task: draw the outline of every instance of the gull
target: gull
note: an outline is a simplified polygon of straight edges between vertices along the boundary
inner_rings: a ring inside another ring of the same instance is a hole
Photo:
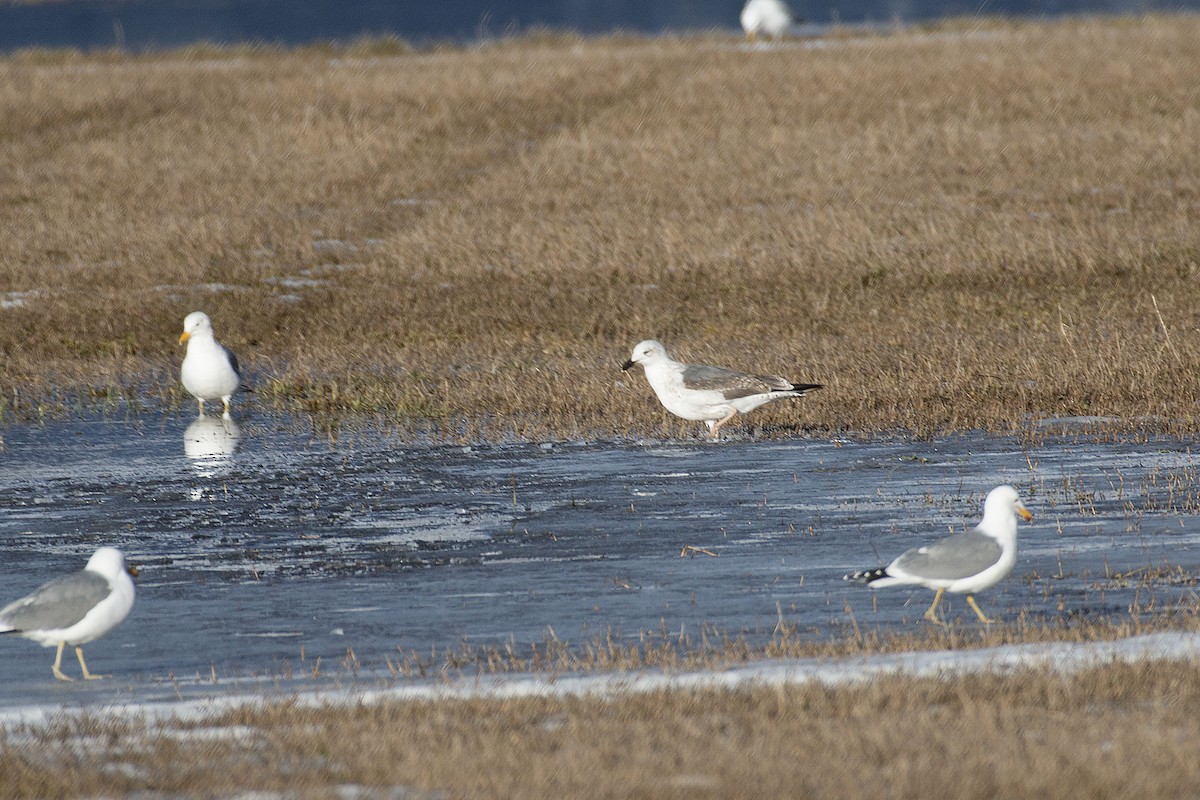
[[[225,414],[230,414],[230,399],[241,383],[241,372],[236,356],[214,338],[211,321],[204,312],[196,311],[189,314],[184,321],[184,329],[179,339],[180,344],[187,344],[187,351],[181,367],[181,380],[185,389],[197,399],[200,415],[204,415],[204,404],[206,400],[222,399]]]
[[[90,672],[84,659],[81,645],[101,637],[124,620],[132,608],[135,590],[130,576],[138,574],[136,568],[126,566],[123,554],[114,547],[99,547],[91,557],[83,570],[48,582],[30,594],[0,609],[0,634],[15,634],[40,643],[47,648],[57,644],[57,654],[52,669],[58,680],[68,681],[73,680],[61,671],[61,663],[64,647],[69,644],[73,645],[85,680],[105,678]]]
[[[1032,515],[1021,501],[1015,487],[1003,485],[992,490],[985,499],[983,519],[975,528],[905,552],[885,567],[860,571],[844,576],[844,580],[866,584],[874,588],[896,585],[922,585],[936,590],[934,601],[924,615],[925,619],[938,624],[945,624],[934,612],[945,591],[967,594],[967,602],[983,623],[994,622],[986,616],[974,600],[973,593],[993,587],[1009,574],[1016,562],[1017,515],[1027,521],[1032,521]]]
[[[802,21],[795,15],[783,0],[748,0],[740,14],[740,21],[748,39],[754,40],[760,32],[772,38],[779,38],[786,34],[791,26]]]
[[[670,358],[662,344],[654,340],[645,340],[635,345],[631,358],[622,367],[626,372],[636,364],[642,364],[647,379],[662,405],[671,413],[685,419],[705,422],[713,439],[719,438],[719,429],[739,412],[746,413],[772,400],[785,397],[801,397],[810,391],[822,388],[822,384],[797,384],[777,376],[748,374],[720,367],[682,364]]]

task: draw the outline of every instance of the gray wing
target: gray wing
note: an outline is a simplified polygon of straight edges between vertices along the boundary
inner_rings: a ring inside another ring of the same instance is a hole
[[[1002,552],[1000,544],[992,538],[974,530],[950,536],[931,545],[912,549],[899,556],[887,569],[895,568],[913,576],[931,579],[958,579],[978,574],[994,564],[1000,559]]]
[[[14,631],[47,630],[68,627],[78,622],[96,605],[106,598],[111,591],[108,581],[97,573],[84,570],[48,582],[29,595],[11,603],[0,611],[0,624],[11,626]]]
[[[688,365],[684,369],[682,375],[684,385],[687,389],[720,391],[725,399],[729,400],[776,391],[786,391],[792,389],[792,383],[780,377],[772,376],[755,376],[724,368],[711,366]]]
[[[242,378],[242,374],[238,360],[235,354],[228,348],[222,344],[218,343],[227,358],[229,363],[240,381]]]

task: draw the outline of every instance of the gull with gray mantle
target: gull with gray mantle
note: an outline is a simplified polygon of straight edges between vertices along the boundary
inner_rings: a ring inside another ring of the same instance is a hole
[[[181,381],[185,389],[197,399],[200,415],[204,415],[204,404],[206,400],[222,400],[225,414],[230,414],[230,398],[239,388],[242,376],[236,356],[215,339],[211,322],[208,316],[202,312],[196,311],[187,315],[179,342],[188,346],[181,367]]]
[[[946,624],[936,615],[936,607],[945,592],[967,593],[967,602],[982,622],[989,624],[994,621],[984,614],[973,598],[974,593],[994,586],[1007,576],[1015,564],[1017,537],[1017,516],[1031,522],[1032,515],[1021,501],[1015,487],[1003,485],[991,490],[985,501],[983,519],[975,528],[905,552],[885,567],[860,571],[844,576],[844,580],[865,584],[875,588],[897,585],[922,585],[936,590],[934,601],[924,615],[925,619],[938,624]]]
[[[64,647],[68,644],[73,645],[85,679],[92,680],[106,677],[90,673],[84,658],[81,645],[105,635],[127,617],[133,605],[135,590],[130,576],[138,574],[136,568],[126,566],[123,554],[114,547],[99,547],[91,557],[83,570],[50,581],[28,595],[0,609],[0,634],[15,634],[50,647],[57,645],[57,654],[52,669],[58,680],[68,681],[73,680],[61,671],[61,663]]]
[[[685,419],[705,422],[713,439],[719,438],[719,428],[740,412],[746,413],[772,400],[788,397],[801,397],[810,391],[822,388],[822,384],[797,384],[778,376],[748,374],[720,367],[684,364],[671,359],[662,344],[654,340],[645,340],[635,345],[631,358],[622,367],[626,372],[636,364],[642,365],[646,377],[662,405],[671,413]]]

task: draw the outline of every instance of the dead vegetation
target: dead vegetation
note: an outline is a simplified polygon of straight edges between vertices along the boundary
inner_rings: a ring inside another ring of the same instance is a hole
[[[1194,595],[1182,601],[1158,603],[1151,599],[1130,608],[1128,615],[1112,616],[1079,611],[1051,618],[1022,612],[1011,621],[987,626],[972,624],[973,616],[964,605],[959,610],[965,615],[947,626],[915,625],[909,629],[887,629],[859,624],[849,608],[845,620],[829,628],[806,630],[789,623],[782,613],[774,631],[765,643],[704,626],[697,634],[665,630],[644,630],[629,638],[611,629],[589,638],[571,642],[548,629],[541,642],[476,645],[465,643],[424,653],[404,649],[383,657],[382,663],[362,663],[351,648],[336,664],[300,660],[285,667],[285,678],[370,675],[385,672],[396,678],[471,679],[479,675],[535,673],[551,681],[562,675],[650,670],[683,671],[717,670],[770,659],[834,659],[875,654],[956,651],[1035,643],[1111,641],[1156,632],[1197,630],[1200,599]],[[1154,582],[1193,586],[1196,576],[1163,566],[1160,570],[1138,570],[1111,576],[1105,586],[1139,585],[1149,590]]]
[[[13,798],[58,796],[210,796],[365,797],[787,797],[890,798],[935,796],[952,785],[955,797],[1191,797],[1200,774],[1193,744],[1200,735],[1200,671],[1186,661],[1110,665],[1067,677],[1047,669],[945,678],[890,677],[836,688],[817,683],[729,691],[695,690],[599,697],[393,701],[313,708],[287,702],[249,706],[201,720],[154,723],[104,718],[70,719],[8,732],[0,756],[0,793]]]
[[[1045,416],[1092,415],[1117,431],[1197,431],[1200,185],[1200,20],[1147,15],[1143,18],[965,25],[868,37],[838,36],[824,47],[744,50],[723,39],[656,40],[543,37],[482,48],[412,52],[399,42],[289,51],[200,47],[164,55],[22,53],[0,60],[0,414],[6,419],[106,408],[154,409],[179,405],[177,333],[186,312],[204,308],[258,385],[252,403],[329,419],[372,414],[413,435],[455,438],[694,435],[694,427],[665,416],[640,378],[618,371],[636,340],[660,337],[683,359],[743,365],[827,384],[801,403],[768,405],[743,424],[782,434],[803,430],[1016,431]],[[230,795],[244,790],[328,797],[340,784],[403,797],[941,796],[1152,797],[1192,796],[1199,777],[1200,673],[1193,664],[1114,665],[1071,677],[1038,671],[950,680],[887,678],[863,686],[679,692],[626,697],[420,702],[309,709],[285,703],[160,726],[95,717],[0,733],[0,797]],[[441,673],[704,668],[754,659],[1116,637],[1158,628],[1194,628],[1196,607],[1157,609],[1158,619],[1032,621],[893,636],[847,626],[842,637],[810,637],[783,624],[765,648],[717,635],[684,641],[662,631],[632,643],[607,637],[575,647],[552,636],[529,651],[489,648],[397,656],[385,665],[398,678]],[[1170,566],[1106,575],[1102,585],[1193,585],[1194,574]],[[1193,509],[1190,475],[1163,478],[1154,502]]]
[[[26,52],[0,60],[0,381],[4,416],[67,413],[83,408],[154,408],[178,404],[176,330],[187,311],[205,309],[260,389],[250,402],[331,419],[370,414],[413,434],[463,439],[694,434],[663,413],[640,377],[618,371],[634,342],[653,335],[684,359],[740,365],[826,383],[827,390],[795,404],[772,404],[742,423],[775,435],[802,430],[1013,431],[1042,416],[1093,415],[1122,430],[1197,431],[1198,278],[1200,21],[1191,16],[963,25],[830,40],[822,46],[751,50],[719,37],[649,40],[541,36],[492,46],[412,52],[394,42],[293,50],[200,47],[160,56]]]

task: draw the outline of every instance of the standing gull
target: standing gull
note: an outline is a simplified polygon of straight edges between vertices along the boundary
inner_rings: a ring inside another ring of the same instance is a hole
[[[48,582],[29,595],[13,602],[0,610],[0,634],[12,633],[38,642],[47,647],[57,645],[57,654],[52,669],[58,680],[68,681],[73,680],[61,671],[61,661],[65,644],[73,645],[85,679],[90,680],[106,677],[90,673],[84,659],[81,645],[103,636],[126,618],[132,608],[135,590],[130,575],[137,576],[137,569],[126,566],[123,554],[113,547],[100,547],[91,557],[83,570]]]
[[[801,22],[783,0],[748,0],[740,14],[740,21],[747,38],[753,40],[762,32],[772,38],[780,38],[795,24]]]
[[[627,371],[636,364],[642,364],[647,379],[662,405],[670,412],[685,419],[706,422],[713,440],[719,438],[719,429],[739,412],[746,413],[772,400],[785,397],[800,397],[813,390],[822,388],[822,384],[796,384],[781,377],[769,375],[752,375],[720,367],[682,364],[670,358],[662,344],[654,340],[644,340],[634,347],[631,359],[621,367]]]
[[[1009,574],[1016,560],[1017,515],[1029,522],[1033,518],[1012,486],[1003,485],[991,490],[985,501],[983,519],[975,528],[905,552],[885,567],[860,571],[844,576],[845,580],[866,584],[874,588],[896,585],[922,585],[936,590],[934,601],[924,615],[927,620],[939,624],[945,624],[934,612],[945,591],[967,594],[967,602],[984,624],[992,622],[977,605],[973,596],[975,592],[992,587]]]
[[[181,368],[181,380],[185,389],[198,400],[199,414],[204,415],[204,404],[206,400],[222,399],[225,415],[230,413],[230,398],[240,385],[241,373],[236,356],[215,339],[210,318],[202,312],[196,311],[189,314],[184,321],[184,329],[178,341],[188,347]]]

